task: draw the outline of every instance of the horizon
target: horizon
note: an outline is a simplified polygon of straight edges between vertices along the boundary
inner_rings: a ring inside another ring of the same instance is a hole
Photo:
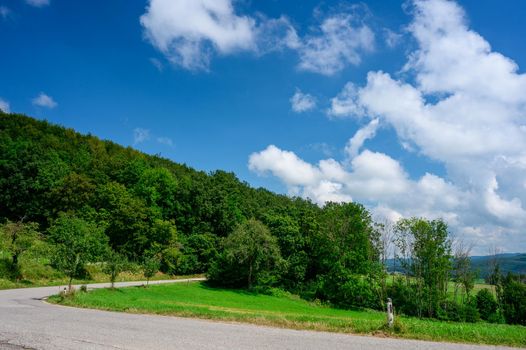
[[[226,170],[256,188],[262,187],[274,192],[308,198],[321,206],[325,201],[352,201],[364,204],[376,218],[396,219],[402,217],[444,218],[455,236],[477,244],[471,256],[480,256],[497,246],[505,252],[526,251],[526,176],[526,48],[519,44],[526,33],[520,14],[526,10],[525,2],[422,0],[387,2],[369,0],[364,2],[342,1],[334,5],[312,0],[294,6],[284,1],[263,2],[219,0],[215,3],[157,0],[126,2],[36,0],[15,2],[0,0],[0,38],[6,53],[0,60],[0,73],[4,83],[0,89],[0,110],[34,117],[150,154],[155,154],[201,171]]]

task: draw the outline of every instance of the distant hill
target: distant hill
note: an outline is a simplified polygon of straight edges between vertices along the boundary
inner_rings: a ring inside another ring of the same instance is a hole
[[[501,267],[501,271],[505,274],[509,272],[516,273],[526,273],[526,253],[505,253],[503,254],[498,254],[496,257],[499,263]],[[471,259],[472,269],[478,272],[478,278],[484,278],[489,275],[491,267],[491,262],[495,257],[493,256],[472,256]],[[388,272],[404,272],[402,268],[400,267],[398,262],[393,259],[387,259]]]
[[[497,255],[497,259],[501,267],[502,272],[506,274],[506,273],[510,272],[515,273],[526,273],[526,253],[509,253],[505,254],[501,254]],[[490,263],[494,256],[471,256],[472,269],[479,272],[479,276],[484,279],[490,272],[489,270],[491,265]]]

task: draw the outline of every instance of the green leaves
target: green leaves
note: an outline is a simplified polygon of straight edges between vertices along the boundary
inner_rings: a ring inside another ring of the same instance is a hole
[[[274,284],[279,278],[284,261],[281,256],[277,240],[265,225],[255,219],[251,219],[241,224],[225,239],[223,254],[215,261],[209,272],[209,278],[212,283],[223,285],[233,285],[247,287],[270,285]]]
[[[83,270],[85,264],[89,262],[95,262],[103,259],[103,255],[107,249],[108,245],[108,240],[104,233],[103,229],[95,224],[73,216],[61,215],[50,228],[48,238],[54,245],[54,250],[52,258],[53,266],[62,272],[70,278],[70,284],[73,277],[78,276]]]
[[[7,263],[9,270],[10,278],[14,280],[18,280],[22,278],[22,273],[20,263],[20,259],[23,254],[39,243],[41,236],[37,230],[38,229],[38,225],[34,223],[12,222],[8,221],[8,222],[0,226],[0,251],[6,251],[9,256],[10,254],[10,259]]]

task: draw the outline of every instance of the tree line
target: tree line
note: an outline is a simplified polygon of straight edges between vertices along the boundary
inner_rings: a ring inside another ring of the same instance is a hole
[[[442,220],[404,219],[393,226],[375,223],[367,209],[358,203],[328,203],[321,208],[308,200],[278,195],[261,188],[254,189],[231,173],[220,171],[205,173],[160,157],[149,155],[58,126],[21,115],[0,113],[0,226],[2,258],[12,279],[23,278],[19,261],[24,252],[46,245],[49,266],[72,279],[85,273],[85,263],[100,262],[113,280],[128,262],[140,263],[149,279],[158,269],[169,274],[207,273],[210,285],[261,290],[276,287],[290,291],[310,300],[318,299],[340,307],[383,309],[386,297],[392,297],[398,311],[409,315],[467,321],[482,318],[497,322],[524,323],[524,284],[514,276],[496,278],[497,294],[472,295],[471,291],[474,278],[459,255],[453,253],[447,226]],[[390,246],[394,246],[397,260],[409,272],[402,276],[389,276],[384,264]],[[462,298],[451,297],[451,283],[462,288]]]

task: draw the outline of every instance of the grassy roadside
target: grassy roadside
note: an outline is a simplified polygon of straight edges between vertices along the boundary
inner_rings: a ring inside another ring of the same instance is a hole
[[[47,279],[43,278],[31,280],[23,280],[19,282],[14,282],[7,279],[0,278],[0,290],[20,288],[27,288],[53,286],[68,285],[68,280],[66,277],[59,276]],[[90,279],[74,279],[73,284],[105,283],[109,283],[109,276],[100,272],[93,273],[90,273]],[[116,282],[138,281],[145,280],[145,278],[142,272],[124,272],[119,275]],[[188,278],[203,277],[203,275],[175,276],[164,274],[160,272],[150,279],[152,281],[158,280],[181,279]]]
[[[302,300],[295,296],[281,292],[270,295],[265,295],[236,290],[212,289],[201,283],[176,284],[152,286],[148,288],[125,288],[113,290],[107,289],[96,290],[88,293],[78,293],[68,298],[52,297],[49,301],[65,305],[137,313],[147,313],[250,323],[288,328],[347,333],[355,333],[427,340],[525,347],[526,342],[526,327],[480,323],[475,324],[446,322],[400,317],[394,331],[385,330],[385,314],[375,311],[357,311],[336,309]]]

